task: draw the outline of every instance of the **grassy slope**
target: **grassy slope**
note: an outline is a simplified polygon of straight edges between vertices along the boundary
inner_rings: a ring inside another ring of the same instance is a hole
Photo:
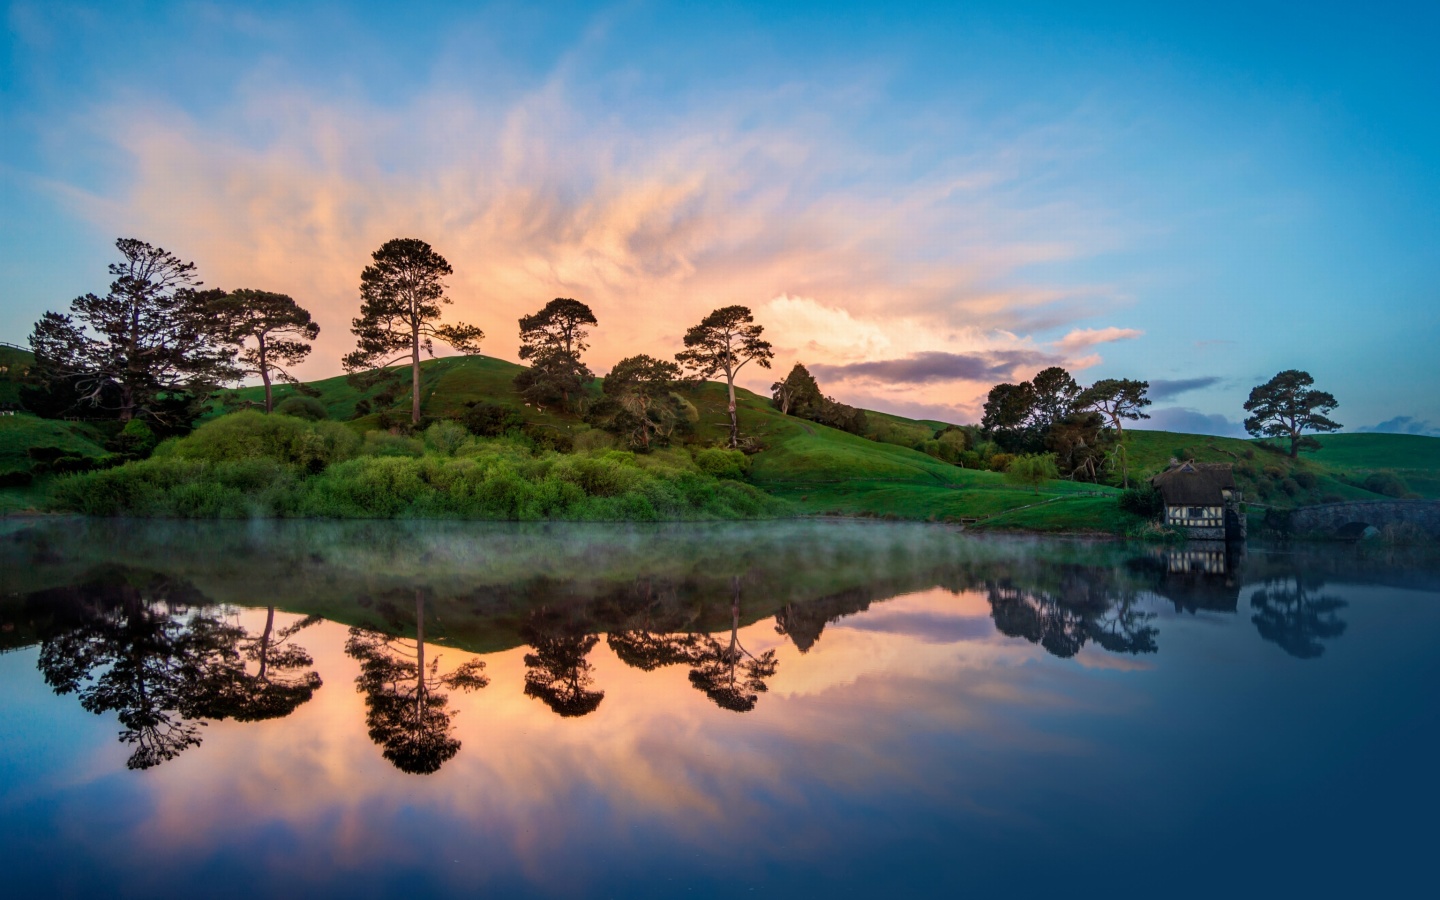
[[[1409,484],[1411,490],[1428,499],[1440,499],[1440,438],[1383,434],[1337,434],[1318,437],[1323,448],[1292,461],[1287,455],[1267,450],[1254,441],[1157,431],[1127,431],[1131,472],[1148,476],[1163,469],[1170,459],[1184,449],[1186,455],[1202,462],[1227,462],[1237,465],[1237,478],[1249,499],[1277,506],[1307,505],[1335,498],[1346,500],[1386,499],[1359,486],[1366,476],[1377,471],[1395,472]],[[1316,476],[1316,486],[1293,497],[1273,488],[1274,477],[1265,475],[1265,469],[1278,469],[1282,477],[1292,477],[1299,472],[1308,472]]]

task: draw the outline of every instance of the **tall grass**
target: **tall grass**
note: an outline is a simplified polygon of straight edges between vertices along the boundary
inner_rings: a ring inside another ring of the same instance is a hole
[[[238,413],[207,423],[190,436],[163,446],[154,457],[115,468],[59,479],[49,496],[51,509],[101,516],[125,515],[206,518],[286,517],[640,521],[760,518],[788,514],[787,504],[735,479],[741,466],[736,460],[703,455],[699,464],[685,450],[665,451],[645,456],[610,449],[566,454],[539,452],[515,440],[464,438],[442,427],[422,441],[360,440],[341,425],[253,413]]]

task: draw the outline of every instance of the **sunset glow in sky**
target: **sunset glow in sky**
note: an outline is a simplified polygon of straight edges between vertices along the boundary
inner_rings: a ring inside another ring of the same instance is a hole
[[[451,316],[486,329],[485,355],[516,359],[516,319],[558,296],[589,302],[600,319],[589,360],[598,373],[630,354],[673,355],[686,328],[720,305],[750,305],[776,346],[778,374],[802,360],[839,400],[898,413],[973,422],[988,387],[1061,363],[1085,382],[1107,376],[1150,379],[1156,427],[1235,434],[1249,388],[1284,368],[1304,368],[1337,397],[1344,426],[1440,434],[1440,115],[1440,6],[1406,3],[1339,6],[1220,2],[1177,13],[1164,4],[960,4],[913,5],[733,4],[699,12],[690,4],[296,4],[12,2],[0,51],[0,340],[23,344],[39,314],[106,286],[115,237],[138,237],[195,261],[208,285],[285,291],[314,312],[323,330],[304,377],[338,375],[368,254],[392,236],[422,237],[453,263]],[[764,391],[777,374],[746,368],[745,386]]]

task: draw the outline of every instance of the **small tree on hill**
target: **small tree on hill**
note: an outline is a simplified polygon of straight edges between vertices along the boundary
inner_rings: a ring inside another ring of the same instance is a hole
[[[318,336],[319,328],[308,311],[302,308],[288,295],[258,290],[243,289],[215,298],[209,310],[216,319],[223,340],[239,349],[239,370],[241,374],[258,376],[263,383],[266,413],[274,411],[272,380],[276,378],[291,383],[298,382],[284,367],[300,364],[313,350],[309,342]]]
[[[817,382],[805,366],[797,361],[784,380],[775,382],[772,386],[772,398],[774,406],[786,415],[804,416],[802,410],[819,406],[824,399]]]
[[[625,430],[631,433],[632,441],[648,451],[653,436],[663,436],[673,429],[676,412],[673,404],[667,403],[682,373],[677,364],[642,354],[622,359],[603,380],[603,393],[619,404],[622,413],[619,417]]]
[[[138,415],[163,424],[176,424],[194,410],[194,401],[237,377],[231,348],[224,343],[207,306],[214,293],[200,291],[194,263],[184,261],[163,249],[132,238],[115,242],[122,258],[108,267],[114,280],[104,298],[90,293],[71,301],[71,314],[45,313],[29,339],[36,359],[28,375],[40,393],[62,398],[61,414],[77,405],[104,412],[127,422]]]
[[[1001,447],[1012,452],[1024,449],[1032,444],[1035,427],[1036,399],[1033,385],[1027,381],[1017,385],[1006,383],[992,387],[985,402],[981,426],[985,434],[992,437]]]
[[[1117,433],[1117,454],[1121,462],[1123,487],[1128,488],[1128,466],[1124,444],[1123,420],[1137,421],[1150,416],[1142,410],[1153,402],[1146,396],[1149,382],[1127,379],[1102,379],[1081,393],[1075,404],[1076,409],[1092,409],[1104,415],[1110,425]]]
[[[1309,373],[1298,370],[1286,370],[1279,373],[1266,383],[1253,388],[1243,409],[1252,414],[1244,423],[1248,433],[1258,437],[1288,438],[1290,442],[1289,457],[1296,458],[1300,449],[1319,449],[1319,442],[1311,437],[1302,436],[1304,431],[1333,432],[1343,427],[1325,416],[1339,405],[1331,393],[1310,389],[1314,379]]]
[[[594,375],[579,358],[587,348],[588,327],[599,324],[588,304],[567,298],[556,298],[535,314],[523,317],[519,321],[521,345],[519,349],[519,359],[531,362],[531,367],[516,376],[516,385],[530,402],[546,402],[558,396],[568,408],[573,394],[578,394]]]
[[[763,326],[756,324],[750,308],[737,305],[717,309],[685,333],[684,342],[687,349],[676,355],[677,362],[704,380],[722,372],[727,382],[730,425],[730,447],[737,447],[739,442],[738,419],[734,380],[741,368],[752,360],[763,368],[770,368],[774,354],[770,343],[762,339]]]
[[[408,358],[411,364],[412,425],[420,422],[420,375],[421,349],[433,357],[433,340],[439,339],[465,354],[477,353],[484,334],[478,327],[466,324],[440,325],[441,306],[453,303],[445,294],[443,278],[454,273],[451,265],[426,242],[416,239],[391,239],[372,254],[374,262],[363,270],[361,278],[361,315],[352,321],[352,329],[357,337],[357,349],[343,358],[344,369],[352,373],[381,370]]]
[[[1037,495],[1039,486],[1046,481],[1058,478],[1058,470],[1052,454],[1030,454],[1017,457],[1010,462],[1005,471],[1006,481],[1014,484],[1031,487]]]

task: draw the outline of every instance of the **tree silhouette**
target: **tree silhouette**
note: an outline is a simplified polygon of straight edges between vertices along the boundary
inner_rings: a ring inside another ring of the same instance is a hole
[[[697,325],[687,330],[683,340],[687,349],[676,355],[677,362],[704,380],[718,373],[725,375],[728,392],[728,409],[730,420],[730,447],[737,448],[739,439],[738,419],[734,380],[740,369],[752,360],[764,368],[770,368],[774,354],[770,343],[762,339],[763,326],[756,325],[750,308],[737,305],[714,310]]]
[[[345,653],[359,661],[362,673],[356,679],[357,690],[365,694],[369,737],[382,748],[382,756],[402,771],[413,774],[432,774],[457,753],[462,743],[451,734],[452,713],[448,708],[448,695],[438,692],[441,687],[469,692],[488,686],[483,660],[472,660],[447,673],[441,673],[439,654],[427,663],[424,636],[424,590],[415,589],[416,639],[412,641],[371,629],[351,627]]]
[[[254,721],[285,716],[310,698],[321,683],[317,673],[298,671],[311,664],[305,649],[287,644],[292,636],[313,621],[306,619],[276,632],[271,608],[263,634],[253,637],[238,625],[203,610],[207,599],[187,582],[121,567],[102,569],[80,585],[33,594],[30,601],[56,614],[56,626],[43,637],[38,665],[46,681],[59,694],[77,693],[83,708],[97,714],[115,712],[123,728],[118,739],[136,747],[126,764],[134,770],[154,767],[201,743],[200,728],[210,720]]]
[[[1143,409],[1153,403],[1147,396],[1149,382],[1129,379],[1101,379],[1082,392],[1076,400],[1075,409],[1090,409],[1101,413],[1117,434],[1117,445],[1116,452],[1121,462],[1123,486],[1128,489],[1128,462],[1124,444],[1123,421],[1136,421],[1150,417]]]
[[[1321,641],[1337,639],[1344,633],[1347,624],[1339,619],[1339,613],[1347,604],[1338,598],[1315,595],[1322,584],[1306,585],[1298,572],[1286,579],[1267,579],[1265,586],[1251,595],[1252,620],[1262,638],[1279,646],[1288,654],[1302,660],[1320,657],[1325,649]]]
[[[364,268],[361,278],[361,315],[352,321],[352,330],[357,337],[357,349],[343,358],[344,369],[353,374],[364,372],[375,373],[408,358],[411,366],[412,425],[420,422],[420,373],[421,349],[433,357],[433,341],[438,339],[465,353],[476,353],[485,334],[477,327],[468,324],[440,325],[441,306],[453,303],[445,294],[443,278],[454,273],[449,263],[426,242],[416,239],[391,239],[372,254],[373,264]]]
[[[1313,437],[1302,436],[1304,431],[1333,432],[1343,427],[1325,416],[1339,404],[1331,393],[1310,389],[1314,379],[1309,373],[1298,370],[1287,370],[1279,373],[1266,383],[1253,388],[1244,406],[1245,411],[1252,413],[1244,423],[1247,432],[1258,437],[1289,438],[1289,457],[1296,458],[1300,449],[1318,449],[1320,445]]]
[[[722,708],[737,712],[748,712],[756,706],[758,694],[768,690],[766,681],[775,675],[778,665],[775,650],[768,650],[757,657],[744,648],[738,638],[740,607],[740,578],[732,576],[732,628],[728,644],[723,644],[710,635],[696,636],[691,653],[691,669],[689,676],[690,683]]]
[[[285,367],[299,364],[311,353],[311,342],[318,336],[319,328],[308,311],[302,308],[288,295],[259,290],[241,289],[217,297],[211,301],[209,312],[216,318],[223,341],[239,348],[239,373],[261,377],[266,413],[273,412],[272,380],[276,378],[291,383],[298,382]]]
[[[108,267],[114,280],[104,298],[91,293],[72,300],[70,314],[45,312],[29,339],[36,359],[28,375],[41,394],[62,397],[71,408],[54,411],[73,414],[77,405],[128,421],[138,415],[169,425],[189,416],[192,400],[237,377],[231,349],[225,344],[207,305],[217,292],[199,292],[194,263],[184,262],[168,251],[132,238],[115,241],[122,259]]]
[[[605,396],[616,403],[618,410],[611,424],[613,430],[627,432],[632,445],[649,451],[652,438],[667,439],[684,414],[683,402],[673,394],[681,374],[677,364],[641,354],[620,360],[604,378],[602,388]]]
[[[645,578],[623,593],[619,604],[622,608],[615,618],[616,626],[607,632],[606,643],[620,660],[631,667],[646,671],[653,671],[659,668],[690,662],[692,643],[689,633],[676,633],[659,625],[654,619],[664,595],[656,590],[651,579]]]
[[[538,403],[559,399],[566,407],[570,407],[572,394],[578,394],[593,374],[581,360],[581,354],[587,349],[588,327],[599,324],[588,304],[568,298],[555,298],[540,310],[519,320],[520,338],[519,359],[531,362],[530,367],[517,375],[515,383],[527,400]]]
[[[322,683],[320,675],[311,668],[313,660],[305,648],[288,643],[297,633],[321,621],[319,617],[309,616],[277,630],[274,623],[276,607],[268,606],[265,626],[259,635],[253,636],[237,626],[209,618],[197,619],[192,627],[216,648],[211,662],[181,705],[181,711],[189,718],[232,719],[244,722],[282,718],[310,700]]]
[[[585,629],[570,616],[561,614],[547,607],[542,607],[530,616],[522,630],[522,635],[535,651],[524,656],[526,668],[524,694],[540,700],[562,717],[580,717],[595,711],[604,697],[604,692],[592,689],[593,682],[592,667],[586,657],[599,641],[598,635]]]

